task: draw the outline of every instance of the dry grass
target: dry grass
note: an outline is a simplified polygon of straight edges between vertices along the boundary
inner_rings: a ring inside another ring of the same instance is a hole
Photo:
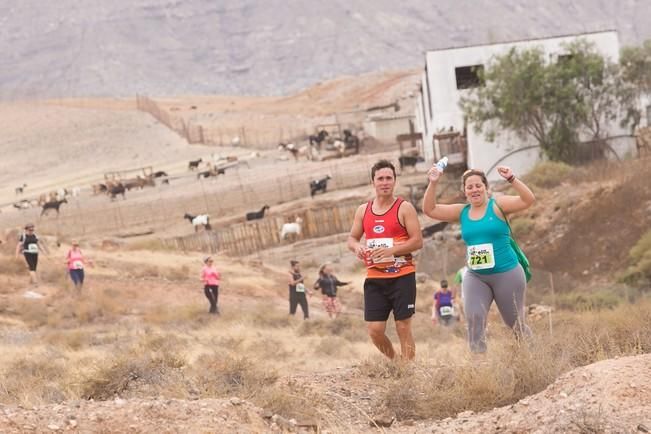
[[[371,378],[382,378],[386,386],[381,405],[401,419],[445,418],[466,410],[481,411],[512,403],[542,390],[561,374],[574,368],[612,357],[645,353],[651,352],[651,303],[647,302],[639,306],[625,306],[609,312],[588,312],[566,316],[557,323],[555,335],[551,336],[543,330],[537,331],[533,339],[519,344],[503,329],[494,331],[488,354],[470,356],[463,364],[443,361],[420,360],[412,364],[405,365],[389,363],[385,361],[367,361],[359,367],[361,374]]]
[[[49,403],[55,403],[72,398],[70,373],[66,358],[63,354],[51,349],[45,351],[41,350],[20,356],[9,364],[3,367],[0,382],[0,402],[24,405],[28,406]]]
[[[25,274],[27,271],[27,266],[25,262],[24,258],[20,257],[17,258],[13,255],[0,255],[0,275],[16,275]]]
[[[117,353],[107,360],[100,361],[86,378],[82,381],[79,387],[81,397],[88,399],[104,400],[111,399],[115,396],[150,396],[154,394],[162,394],[172,397],[185,397],[185,387],[181,370],[186,363],[183,353],[184,346],[182,341],[168,336],[145,337],[142,341],[125,351]]]

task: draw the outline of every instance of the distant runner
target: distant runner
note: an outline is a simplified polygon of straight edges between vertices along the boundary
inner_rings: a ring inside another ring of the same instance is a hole
[[[204,260],[204,265],[201,272],[201,279],[204,284],[204,292],[209,301],[210,305],[209,313],[219,315],[218,302],[218,298],[220,279],[220,274],[213,265],[213,260],[211,256],[207,256]]]
[[[411,317],[415,314],[416,291],[415,269],[411,254],[422,247],[423,243],[420,226],[415,208],[411,203],[393,195],[396,184],[396,173],[393,164],[386,160],[380,160],[371,169],[371,180],[375,190],[375,198],[357,208],[348,241],[348,246],[367,267],[367,277],[364,284],[364,317],[367,324],[369,334],[375,346],[391,360],[396,355],[392,344],[386,334],[386,325],[389,315],[393,311],[396,329],[400,342],[402,359],[411,361],[415,356],[415,344],[411,329]],[[359,243],[363,235],[365,239],[365,244]]]
[[[34,224],[29,223],[24,226],[24,231],[19,238],[16,248],[15,255],[17,259],[20,253],[22,253],[28,266],[30,277],[30,283],[33,285],[38,285],[38,281],[37,270],[39,251],[42,250],[49,255],[49,251],[46,245],[40,242],[39,238],[36,236]]]
[[[456,318],[455,311],[455,307],[457,304],[454,293],[449,289],[447,280],[442,280],[440,283],[440,288],[434,293],[433,300],[432,315],[431,319],[433,324],[440,322],[443,326],[448,326],[452,324]]]
[[[337,298],[337,287],[347,285],[351,282],[341,282],[334,274],[330,264],[326,263],[321,266],[319,270],[319,276],[314,285],[314,289],[321,289],[323,297],[323,303],[325,311],[326,311],[331,319],[336,318],[341,312],[341,305]]]
[[[423,212],[431,218],[441,221],[453,222],[460,221],[462,237],[467,247],[466,257],[468,269],[463,276],[462,287],[468,331],[469,345],[472,352],[486,352],[486,338],[485,333],[487,317],[491,305],[494,300],[506,325],[513,329],[517,336],[530,335],[531,331],[525,323],[525,302],[526,280],[524,272],[510,243],[510,231],[505,219],[508,214],[528,209],[535,202],[535,196],[527,186],[513,174],[511,169],[505,166],[498,166],[498,173],[512,185],[518,195],[506,195],[491,199],[488,194],[488,184],[485,174],[478,170],[468,170],[463,175],[463,188],[468,204],[436,204],[436,186],[443,173],[434,166],[428,171],[429,183],[423,199]]]
[[[301,273],[299,261],[295,260],[290,260],[290,269],[288,273],[289,299],[289,315],[295,315],[298,305],[300,305],[303,313],[304,320],[310,319],[309,318],[308,302],[306,296],[306,287],[304,283],[304,278]]]
[[[89,259],[85,258],[80,249],[78,241],[72,239],[71,245],[72,245],[66,256],[66,265],[70,276],[77,293],[82,291],[85,275],[84,270],[85,265],[87,264],[92,266],[93,262]]]

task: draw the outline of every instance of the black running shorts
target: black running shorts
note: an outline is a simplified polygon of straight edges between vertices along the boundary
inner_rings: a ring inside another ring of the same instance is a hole
[[[404,320],[409,318],[415,313],[416,285],[415,273],[411,273],[406,275],[394,278],[367,278],[364,283],[364,317],[365,321],[387,321],[389,314],[393,310],[394,320]]]

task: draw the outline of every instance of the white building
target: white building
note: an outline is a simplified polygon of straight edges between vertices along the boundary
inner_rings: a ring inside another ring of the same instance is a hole
[[[497,136],[493,142],[489,142],[482,133],[476,134],[472,125],[466,125],[459,103],[461,95],[480,84],[475,71],[489,64],[494,57],[503,55],[513,48],[519,49],[542,48],[552,62],[564,54],[564,46],[578,39],[583,39],[593,43],[598,51],[606,58],[618,63],[620,49],[617,31],[602,31],[592,33],[471,46],[434,50],[426,52],[426,64],[416,109],[416,122],[418,130],[423,134],[422,156],[430,163],[444,155],[449,155],[451,163],[466,161],[468,166],[486,171],[490,180],[499,178],[494,168],[497,163],[511,166],[516,173],[527,172],[541,157],[535,141],[524,141],[508,131]],[[610,143],[621,156],[634,146],[634,140],[627,139]],[[609,136],[624,135],[630,133],[616,126]]]

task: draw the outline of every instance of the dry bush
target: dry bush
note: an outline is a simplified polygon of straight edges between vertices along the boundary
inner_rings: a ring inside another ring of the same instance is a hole
[[[467,410],[478,412],[512,403],[544,389],[563,373],[575,368],[607,358],[651,352],[651,302],[646,302],[637,306],[624,306],[611,311],[578,313],[556,321],[553,336],[543,330],[535,331],[534,337],[521,342],[516,341],[508,330],[503,328],[493,329],[487,354],[471,355],[467,362],[459,364],[451,361],[443,365],[435,364],[428,360],[419,360],[410,364],[393,363],[382,360],[366,361],[358,367],[361,374],[371,378],[382,378],[386,388],[382,396],[381,404],[384,410],[391,412],[401,419],[445,418]]]
[[[254,363],[250,357],[238,357],[217,353],[200,356],[192,367],[195,374],[193,379],[200,396],[206,398],[215,398],[237,396],[245,399],[249,399],[258,395],[266,388],[274,384],[277,380],[278,376],[275,372],[268,369],[263,362]]]
[[[176,347],[177,341],[168,337],[154,339],[147,337],[142,342],[123,352],[115,354],[110,359],[99,364],[81,381],[79,394],[85,399],[107,400],[117,396],[155,396],[161,394],[172,397],[185,397],[187,389],[184,379],[182,368],[186,365],[186,361],[182,354],[184,349]]]
[[[17,404],[28,406],[60,402],[70,398],[71,394],[66,386],[68,373],[68,365],[63,357],[50,351],[35,351],[26,356],[16,360],[4,367],[0,381],[0,401],[5,404]]]
[[[526,183],[532,186],[542,188],[552,188],[561,184],[573,170],[572,166],[562,162],[550,161],[545,161],[540,163],[539,163],[530,171],[524,177]]]
[[[318,397],[307,388],[301,389],[301,384],[291,384],[287,386],[275,384],[263,389],[258,395],[253,398],[255,404],[273,414],[277,414],[289,419],[292,418],[298,421],[313,420],[318,420],[317,409],[317,403],[321,404],[329,398],[323,397]]]

